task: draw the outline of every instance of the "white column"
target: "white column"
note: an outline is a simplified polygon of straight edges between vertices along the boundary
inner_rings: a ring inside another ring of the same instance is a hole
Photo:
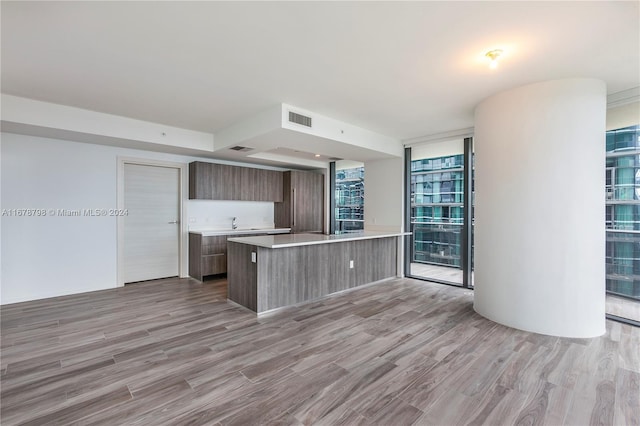
[[[487,318],[510,327],[544,334],[569,337],[593,337],[605,333],[605,239],[604,194],[606,87],[602,81],[590,79],[564,79],[528,85],[498,94],[482,102],[475,111],[475,311]]]
[[[366,161],[364,165],[365,180],[364,209],[364,230],[369,231],[392,232],[399,232],[403,230],[403,185],[404,163],[402,158]]]
[[[392,232],[402,232],[404,225],[403,221],[404,185],[404,162],[402,158],[366,161],[364,165],[365,180],[364,205],[364,231]],[[403,239],[399,236],[398,241],[397,272],[399,277],[404,276],[404,246]]]

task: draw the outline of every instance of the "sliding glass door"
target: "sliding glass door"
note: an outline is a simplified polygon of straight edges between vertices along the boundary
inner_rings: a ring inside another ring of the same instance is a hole
[[[437,282],[468,287],[472,287],[472,257],[471,253],[472,239],[472,221],[465,214],[465,206],[471,205],[472,197],[465,190],[472,178],[466,176],[466,170],[470,169],[470,158],[466,161],[465,151],[471,156],[471,139],[461,139],[413,147],[407,150],[407,165],[411,172],[406,178],[408,187],[408,220],[412,234],[407,248],[408,258],[406,275]]]
[[[606,305],[606,313],[611,316],[640,323],[640,125],[606,132],[606,209],[606,288],[607,292]]]

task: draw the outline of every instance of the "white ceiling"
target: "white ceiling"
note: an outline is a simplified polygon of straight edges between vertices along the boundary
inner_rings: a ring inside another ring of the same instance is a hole
[[[177,2],[1,2],[1,81],[3,93],[212,133],[274,105],[285,102],[398,139],[414,138],[473,126],[473,109],[482,99],[500,91],[528,83],[558,78],[593,77],[606,81],[609,94],[640,86],[640,2]],[[483,54],[494,47],[506,50],[498,70],[489,70]]]

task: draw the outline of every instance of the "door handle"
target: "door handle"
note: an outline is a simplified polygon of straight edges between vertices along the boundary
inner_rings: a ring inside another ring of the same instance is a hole
[[[167,223],[169,224],[179,224],[180,222],[176,220],[177,221],[171,221]]]

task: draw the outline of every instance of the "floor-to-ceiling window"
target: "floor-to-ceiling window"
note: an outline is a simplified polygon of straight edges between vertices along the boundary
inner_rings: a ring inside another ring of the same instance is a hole
[[[335,206],[334,210],[335,232],[341,233],[361,231],[364,227],[364,165],[352,162],[336,161],[335,178]]]
[[[411,148],[410,175],[408,179],[410,204],[410,230],[412,234],[409,250],[410,260],[408,275],[416,277],[450,284],[472,286],[470,276],[465,283],[465,262],[472,262],[471,256],[465,254],[466,247],[472,243],[465,240],[467,233],[465,214],[465,143],[462,139],[423,145]]]
[[[606,270],[607,314],[640,322],[640,125],[606,132],[606,169],[605,173],[606,209]]]
[[[407,249],[409,256],[408,275],[440,282],[462,285],[465,252],[463,239],[465,220],[464,209],[465,201],[465,156],[460,140],[441,144],[429,144],[410,149],[410,175],[408,179],[410,204],[409,229],[413,234]],[[640,322],[640,125],[609,131],[606,135],[606,268],[607,314]],[[473,223],[471,210],[469,244],[469,260],[472,270],[473,252],[472,235]],[[471,170],[469,177],[469,187],[473,190],[473,168],[468,166]],[[473,287],[473,273],[469,273],[468,287]],[[473,195],[467,202],[472,207]],[[467,164],[472,165],[472,159]]]

